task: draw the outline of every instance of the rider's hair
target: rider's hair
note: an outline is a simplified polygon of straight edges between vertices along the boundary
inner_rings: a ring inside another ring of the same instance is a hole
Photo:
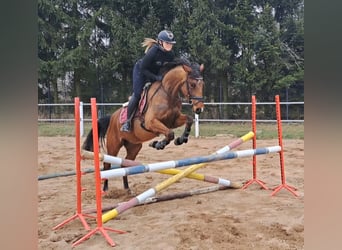
[[[142,45],[142,47],[146,47],[145,49],[145,53],[147,53],[147,52],[153,45],[158,43],[155,39],[149,38],[145,38],[143,42],[141,43]]]

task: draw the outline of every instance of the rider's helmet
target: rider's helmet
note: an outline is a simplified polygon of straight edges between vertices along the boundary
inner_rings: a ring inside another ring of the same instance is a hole
[[[174,39],[174,34],[170,31],[166,30],[162,30],[158,35],[158,38],[156,38],[160,41],[163,41],[169,43],[174,44],[177,42]]]

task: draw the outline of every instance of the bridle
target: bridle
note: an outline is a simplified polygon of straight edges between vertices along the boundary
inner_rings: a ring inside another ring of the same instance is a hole
[[[188,76],[187,80],[184,82],[186,85],[188,94],[187,95],[188,103],[191,104],[193,99],[194,100],[198,102],[192,104],[194,105],[200,102],[203,102],[204,100],[203,96],[193,96],[191,92],[192,87],[191,86],[192,83],[189,83],[188,79],[194,79],[198,81],[194,84],[197,85],[203,80],[203,77],[200,77],[192,78]]]
[[[187,95],[183,93],[185,97],[186,97],[189,104],[195,105],[202,102],[203,104],[204,100],[204,97],[202,96],[196,96],[192,95],[191,91],[194,87],[191,86],[194,85],[198,85],[202,80],[203,82],[203,77],[192,77],[188,75],[186,81],[182,83],[184,84],[182,85],[186,84]],[[161,89],[168,95],[169,95],[168,91],[164,88],[163,81],[161,81],[161,83],[158,87],[153,94],[150,99],[152,99],[155,94]],[[198,81],[195,83],[190,83],[189,80],[189,79],[196,80]],[[193,100],[197,102],[192,102]]]

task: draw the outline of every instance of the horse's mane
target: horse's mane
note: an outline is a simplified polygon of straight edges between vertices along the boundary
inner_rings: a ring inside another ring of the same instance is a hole
[[[187,59],[183,58],[177,58],[173,60],[175,61],[165,63],[161,69],[160,70],[160,74],[164,75],[172,69],[180,65],[185,65],[183,64],[190,66],[188,67],[192,67],[190,62]]]
[[[193,78],[197,78],[201,77],[200,66],[198,63],[191,63],[188,59],[182,58],[176,58],[174,61],[164,64],[160,71],[160,74],[164,75],[172,69],[180,65],[186,65],[190,67],[192,69],[189,75],[189,76]]]

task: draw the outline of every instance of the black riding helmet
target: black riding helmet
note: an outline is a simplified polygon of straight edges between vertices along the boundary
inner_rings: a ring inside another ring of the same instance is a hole
[[[161,31],[158,35],[158,39],[159,41],[163,41],[169,43],[174,44],[177,42],[174,39],[174,34],[172,32],[167,30],[165,30]]]

